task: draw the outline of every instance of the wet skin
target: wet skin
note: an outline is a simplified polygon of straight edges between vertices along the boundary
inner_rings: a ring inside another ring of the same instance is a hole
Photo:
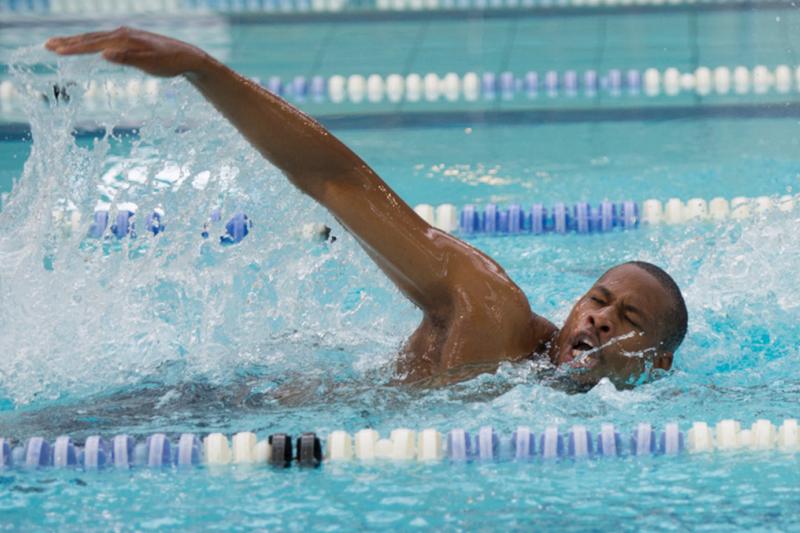
[[[600,280],[607,291],[595,287],[577,303],[561,332],[546,319],[532,312],[526,296],[495,261],[470,245],[429,225],[414,212],[366,163],[317,122],[277,96],[241,76],[192,45],[157,34],[128,28],[50,39],[45,47],[60,55],[100,53],[106,60],[162,77],[184,76],[268,160],[281,170],[296,187],[327,208],[352,235],[387,276],[424,314],[420,325],[407,342],[398,360],[398,375],[405,382],[449,383],[494,370],[499,362],[549,356],[554,363],[581,366],[575,377],[585,383],[606,375],[621,383],[642,372],[642,359],[623,355],[627,352],[644,352],[663,368],[668,368],[671,355],[657,351],[664,291],[651,276],[637,267],[622,267]],[[577,363],[574,350],[595,342],[604,345]],[[630,306],[638,308],[635,325],[626,319]],[[627,336],[614,342],[613,337]]]

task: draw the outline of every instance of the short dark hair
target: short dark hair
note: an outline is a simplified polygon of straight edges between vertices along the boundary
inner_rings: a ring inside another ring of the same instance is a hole
[[[651,263],[643,261],[631,261],[618,266],[628,265],[632,265],[642,269],[655,278],[666,291],[672,303],[670,310],[671,315],[668,317],[666,337],[663,342],[665,346],[668,350],[673,351],[678,348],[684,339],[687,332],[688,324],[688,313],[685,301],[679,287],[671,276],[663,269]]]

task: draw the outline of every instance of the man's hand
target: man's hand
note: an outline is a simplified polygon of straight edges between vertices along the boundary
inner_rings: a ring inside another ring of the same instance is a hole
[[[87,33],[69,37],[58,37],[49,39],[45,45],[47,49],[61,55],[71,55],[99,53],[108,61],[137,68],[151,75],[162,77],[172,77],[187,74],[197,73],[207,57],[203,51],[187,43],[157,34],[125,27],[112,31]]]

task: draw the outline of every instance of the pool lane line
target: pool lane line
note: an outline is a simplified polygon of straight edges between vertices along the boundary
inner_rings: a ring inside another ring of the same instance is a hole
[[[502,71],[467,72],[462,75],[452,71],[442,75],[433,72],[424,73],[352,75],[268,77],[265,81],[255,76],[250,79],[272,93],[304,107],[306,103],[331,107],[339,104],[369,108],[378,104],[431,104],[483,106],[483,110],[501,110],[502,102],[603,102],[606,96],[612,100],[625,99],[652,102],[661,105],[655,97],[677,98],[690,96],[695,105],[701,104],[707,99],[752,96],[759,98],[779,97],[788,102],[800,91],[800,68],[781,64],[771,68],[764,65],[727,67],[719,66],[713,68],[701,66],[685,72],[673,67],[663,68],[627,69],[611,68],[605,71],[590,69],[579,71],[574,69],[518,72]],[[135,78],[125,79],[89,80],[83,89],[73,82],[55,84],[44,92],[40,89],[33,93],[20,90],[10,79],[0,81],[0,113],[19,111],[23,99],[37,98],[44,104],[53,106],[67,104],[77,95],[88,111],[117,103],[128,105],[154,104],[163,99],[175,99],[175,89],[156,78]],[[586,110],[583,106],[575,108],[574,104],[566,109]],[[548,105],[545,110],[560,109]],[[644,106],[627,106],[636,109]]]
[[[640,204],[631,200],[616,202],[605,200],[593,204],[584,201],[573,204],[557,202],[550,206],[539,203],[512,203],[504,207],[493,203],[480,207],[471,204],[458,208],[452,204],[441,204],[435,207],[429,204],[420,204],[414,207],[414,211],[429,224],[444,231],[466,237],[482,235],[497,236],[531,234],[535,235],[576,233],[581,234],[603,233],[636,229],[643,225],[653,226],[661,224],[672,225],[694,223],[706,221],[719,222],[730,220],[740,221],[776,211],[786,213],[795,209],[796,197],[787,194],[778,197],[762,196],[752,198],[740,196],[729,199],[716,197],[708,201],[701,198],[691,198],[684,203],[680,198],[671,198],[664,203],[657,199],[648,199]]]
[[[513,204],[503,207],[491,203],[481,207],[467,205],[459,209],[454,204],[418,204],[413,210],[429,224],[443,231],[466,238],[478,236],[514,236],[577,233],[583,235],[633,230],[642,226],[673,225],[705,222],[720,223],[728,220],[741,221],[775,212],[789,213],[795,209],[796,199],[792,194],[783,196],[735,197],[730,200],[720,197],[710,199],[692,198],[685,202],[674,197],[663,203],[656,199],[648,199],[640,204],[631,200],[620,202],[602,201],[594,205],[587,202],[578,202],[572,206],[559,201],[549,207],[541,203]],[[132,202],[99,202],[88,219],[72,204],[64,202],[52,210],[52,226],[64,235],[83,234],[92,241],[135,240],[140,236],[155,237],[167,230],[170,223],[163,207],[159,205],[144,209]],[[213,233],[218,235],[221,246],[239,244],[253,229],[253,221],[244,211],[225,215],[226,223],[222,226],[223,212],[214,208],[199,233],[203,239],[209,239]],[[330,237],[330,228],[324,224],[309,222],[303,226],[301,234],[308,240],[335,242]],[[142,226],[136,213],[145,213]]]
[[[293,466],[316,468],[325,463],[359,463],[363,464],[456,463],[575,461],[621,457],[647,458],[693,454],[776,451],[794,453],[800,450],[800,435],[797,419],[785,419],[779,428],[767,419],[760,419],[744,430],[740,421],[725,418],[711,428],[705,421],[694,422],[686,432],[675,422],[666,423],[660,431],[647,422],[637,423],[626,437],[611,423],[603,423],[596,435],[584,424],[574,424],[565,433],[553,424],[536,433],[529,426],[519,425],[510,435],[497,431],[491,426],[480,427],[474,434],[463,428],[455,428],[443,433],[434,428],[417,431],[406,428],[394,428],[386,438],[370,427],[351,434],[340,429],[329,433],[324,443],[314,432],[305,432],[295,439],[287,433],[274,433],[261,440],[252,432],[235,433],[230,441],[224,433],[211,433],[203,438],[193,433],[183,433],[172,439],[166,433],[155,433],[140,441],[127,433],[106,439],[98,435],[88,436],[82,445],[64,434],[51,441],[38,436],[16,443],[0,437],[0,470],[19,469],[35,470],[44,468],[92,470],[143,468],[176,469],[204,465],[212,469],[234,464],[239,467],[267,465],[281,469]]]

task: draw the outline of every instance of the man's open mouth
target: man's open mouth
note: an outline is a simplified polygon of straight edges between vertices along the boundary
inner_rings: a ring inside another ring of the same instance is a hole
[[[570,367],[575,368],[587,369],[597,365],[600,348],[599,342],[589,332],[581,332],[576,335],[572,342],[568,353],[569,357],[566,362]]]
[[[577,358],[594,349],[595,347],[591,344],[585,341],[581,341],[573,345],[572,352],[573,359]]]
[[[586,333],[579,333],[573,341],[572,345],[571,354],[573,360],[586,357],[598,347],[599,343],[588,334]]]

